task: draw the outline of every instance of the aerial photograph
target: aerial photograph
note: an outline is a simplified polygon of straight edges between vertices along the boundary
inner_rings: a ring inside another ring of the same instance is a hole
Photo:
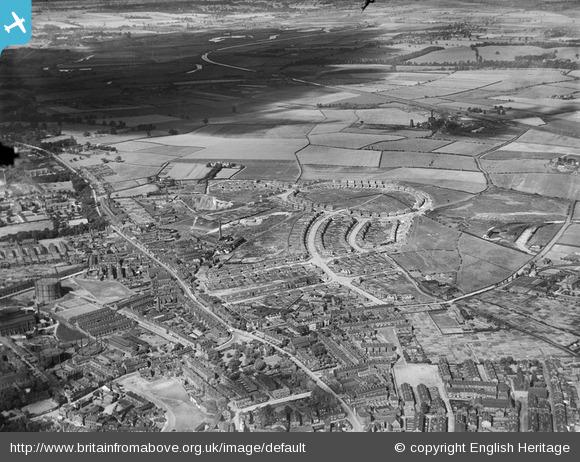
[[[2,39],[32,30],[30,43],[4,48],[0,63],[0,432],[580,432],[580,1],[565,0],[32,0],[32,24],[16,12],[0,21]]]

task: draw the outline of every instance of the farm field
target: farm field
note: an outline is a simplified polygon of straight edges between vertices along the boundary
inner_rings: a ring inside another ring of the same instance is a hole
[[[384,107],[386,108],[374,109],[362,109],[355,111],[360,121],[364,122],[364,124],[385,125],[404,126],[408,127],[412,119],[414,123],[421,122],[426,122],[428,115],[427,113],[413,112],[408,112],[398,108]]]
[[[438,214],[453,217],[459,217],[465,220],[476,219],[492,222],[535,222],[539,220],[562,220],[567,214],[569,204],[565,200],[553,198],[502,190],[493,188],[467,201],[438,210]]]
[[[113,193],[111,195],[112,198],[119,197],[135,197],[147,195],[159,191],[158,186],[153,184],[147,184],[143,185],[137,186],[130,188],[121,190],[117,190]]]
[[[378,167],[380,159],[381,153],[376,151],[366,150],[343,149],[321,146],[314,146],[310,145],[300,151],[297,156],[301,164],[350,166],[373,167]]]
[[[484,169],[490,173],[548,173],[553,172],[553,168],[549,166],[549,161],[540,159],[528,159],[524,162],[516,158],[517,159],[499,160],[491,160],[483,159],[481,162]]]
[[[553,153],[557,155],[575,155],[580,156],[580,148],[576,145],[575,147],[569,146],[561,146],[549,144],[543,144],[524,142],[516,141],[498,149],[502,151],[515,151],[519,152],[523,151],[545,153]]]
[[[467,171],[477,171],[477,165],[473,159],[467,157],[435,153],[426,153],[406,151],[382,151],[380,163],[380,168],[386,168],[409,167],[415,168],[426,167],[434,169],[464,170]]]
[[[429,152],[435,150],[453,142],[449,140],[450,141],[435,139],[413,138],[415,139],[406,139],[391,141],[379,142],[368,146],[367,149],[393,151]]]
[[[546,255],[546,258],[555,263],[560,264],[576,262],[580,261],[580,248],[577,246],[573,246],[556,243],[550,250]]]
[[[539,160],[547,163],[559,155],[547,152],[512,151],[507,151],[497,150],[487,154],[483,157],[482,162],[489,161],[497,161],[508,160],[506,161],[518,160],[522,164],[522,168],[525,168],[525,162],[521,162],[522,159]]]
[[[316,145],[332,147],[356,149],[360,149],[369,145],[390,140],[400,140],[402,137],[394,135],[372,135],[348,133],[333,133],[331,134],[312,134],[308,136],[311,144]]]
[[[559,244],[571,246],[575,246],[580,248],[580,224],[572,224],[564,233],[558,241]]]
[[[479,172],[460,171],[439,169],[415,168],[396,168],[385,173],[382,177],[417,183],[424,183],[462,191],[476,193],[485,189],[485,177]]]
[[[161,176],[167,177],[176,180],[195,180],[204,178],[211,170],[205,163],[171,162],[160,173]]]
[[[296,161],[253,161],[243,160],[244,168],[233,176],[233,179],[240,180],[253,180],[257,179],[262,180],[271,180],[294,181],[300,176],[300,170]],[[225,158],[224,161],[237,160]]]
[[[307,144],[306,140],[286,139],[282,140],[255,138],[224,138],[212,137],[194,134],[188,134],[156,138],[155,142],[161,144],[180,147],[189,146],[205,148],[182,157],[185,159],[207,159],[222,160],[226,159],[245,160],[290,160],[295,159],[295,152]]]
[[[551,197],[558,197],[573,200],[580,200],[580,177],[576,175],[549,174],[537,173],[493,174],[491,176],[493,183],[498,187]]]
[[[557,134],[545,131],[534,130],[532,129],[523,134],[518,140],[519,142],[526,143],[541,144],[546,145],[561,146],[578,148],[579,138]]]
[[[520,57],[524,56],[555,55],[562,59],[570,59],[577,60],[576,55],[580,50],[578,47],[567,47],[545,48],[534,46],[528,46],[524,45],[518,46],[502,46],[493,45],[487,46],[478,47],[479,54],[484,60],[495,61],[513,61],[516,57]]]
[[[452,143],[447,143],[442,147],[435,150],[433,152],[442,153],[455,154],[459,155],[472,156],[476,156],[484,152],[491,150],[494,146],[493,144],[476,142],[457,141]]]

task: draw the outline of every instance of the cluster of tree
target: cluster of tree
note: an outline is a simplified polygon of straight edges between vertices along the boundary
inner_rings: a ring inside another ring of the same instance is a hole
[[[0,241],[10,241],[23,242],[28,240],[32,240],[36,241],[46,239],[52,239],[62,237],[85,234],[95,227],[93,228],[88,224],[78,224],[80,225],[61,227],[56,227],[53,229],[46,228],[42,230],[24,231],[19,232],[13,235],[1,236]]]
[[[43,175],[34,178],[37,183],[53,183],[70,181],[72,177],[69,171],[63,171],[56,173],[52,173],[48,175]]]
[[[98,214],[92,191],[89,184],[85,180],[78,176],[74,176],[72,179],[72,183],[76,193],[76,196],[81,203],[82,215],[87,218],[89,230],[103,230],[107,225],[106,220]]]

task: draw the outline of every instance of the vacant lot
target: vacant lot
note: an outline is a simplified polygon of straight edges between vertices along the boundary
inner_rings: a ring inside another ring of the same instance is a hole
[[[462,291],[467,292],[481,288],[500,281],[506,278],[514,271],[523,265],[530,258],[525,254],[463,233],[459,241],[458,249],[461,256],[461,267],[457,277],[457,285]]]
[[[118,381],[124,388],[144,397],[152,402],[159,407],[165,410],[167,421],[163,431],[194,432],[198,426],[205,421],[210,421],[212,418],[192,403],[186,391],[181,383],[175,378],[164,378],[150,382],[137,375],[133,375]]]

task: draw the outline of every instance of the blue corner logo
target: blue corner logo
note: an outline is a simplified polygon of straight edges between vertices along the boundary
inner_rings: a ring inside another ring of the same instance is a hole
[[[6,47],[12,45],[23,45],[30,41],[32,34],[32,15],[31,0],[0,0],[0,52]]]

